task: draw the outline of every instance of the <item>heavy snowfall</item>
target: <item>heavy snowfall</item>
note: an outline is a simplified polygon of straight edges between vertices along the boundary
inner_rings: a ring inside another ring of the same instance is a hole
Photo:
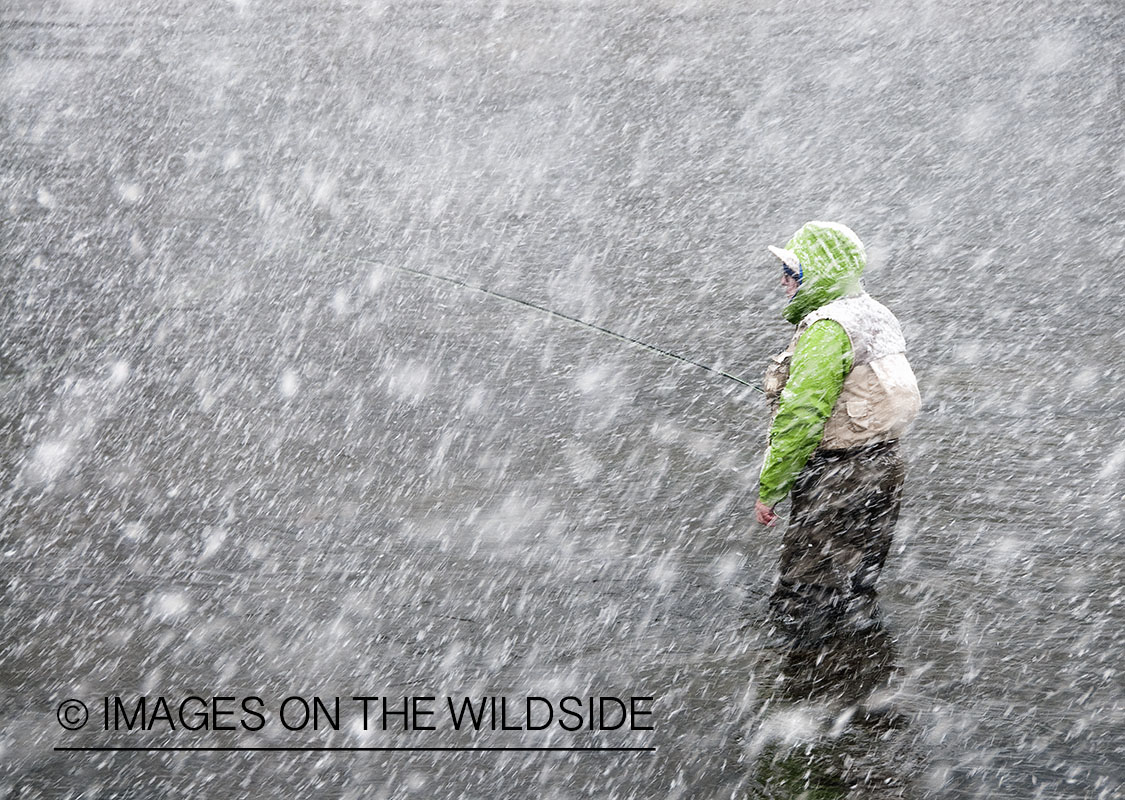
[[[1125,438],[1125,335],[1119,298],[1125,252],[1125,10],[1117,0],[785,3],[708,0],[327,0],[7,0],[0,13],[2,107],[0,381],[0,796],[15,798],[798,798],[1118,798],[1125,789]],[[866,288],[902,320],[924,407],[903,445],[908,467],[902,515],[879,590],[883,624],[862,637],[789,648],[765,619],[782,529],[755,526],[752,513],[770,413],[759,393],[715,371],[758,383],[768,358],[789,341],[776,260],[768,253],[809,218],[845,221],[867,244]],[[694,365],[605,333],[605,329],[698,363]]]

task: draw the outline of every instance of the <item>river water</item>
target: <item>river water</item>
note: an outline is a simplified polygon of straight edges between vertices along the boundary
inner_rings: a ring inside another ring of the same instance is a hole
[[[1125,778],[1122,501],[1125,340],[1115,297],[1123,251],[1122,12],[1115,2],[808,4],[698,2],[35,2],[16,0],[3,8],[4,218],[0,455],[3,597],[0,609],[0,793],[13,798],[395,797],[754,797],[1119,798]],[[925,406],[904,446],[909,468],[903,514],[881,588],[882,628],[801,648],[785,643],[764,618],[781,533],[753,526],[752,506],[768,411],[756,393],[708,372],[472,287],[486,287],[757,381],[766,359],[788,341],[774,261],[765,251],[810,218],[846,220],[868,244],[867,288],[901,317]],[[508,730],[456,731],[443,703],[491,697],[506,701]],[[636,731],[583,710],[576,731],[561,725],[565,697],[637,699]],[[280,714],[287,697],[342,699],[337,731]],[[361,719],[357,697],[416,698],[432,716]],[[527,731],[528,702],[551,723]]]

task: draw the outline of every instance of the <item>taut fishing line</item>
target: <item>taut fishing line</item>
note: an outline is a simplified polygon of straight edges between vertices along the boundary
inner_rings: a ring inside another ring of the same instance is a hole
[[[637,338],[626,335],[568,314],[563,313],[532,302],[454,278],[409,267],[359,259],[363,263],[377,267],[396,270],[424,278],[442,282],[517,304],[595,331],[649,350],[661,355],[701,369],[762,393],[763,389],[735,375],[691,359]]]
[[[736,375],[681,355],[645,341],[565,313],[554,310],[530,301],[502,293],[486,287],[472,284],[459,279],[410,267],[356,258],[358,262],[380,268],[398,271],[480,293],[516,304],[589,329],[703,370],[764,394],[764,389]],[[6,388],[9,383],[21,383],[24,376],[16,376],[0,381],[0,388]],[[50,359],[38,367],[49,366],[66,359],[70,354],[64,354],[55,359]]]

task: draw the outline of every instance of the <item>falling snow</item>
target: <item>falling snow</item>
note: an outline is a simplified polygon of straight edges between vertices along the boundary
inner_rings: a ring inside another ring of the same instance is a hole
[[[4,219],[0,455],[0,795],[16,798],[229,797],[407,798],[1118,798],[1125,789],[1125,517],[1125,334],[1118,300],[1125,252],[1124,11],[1116,0],[785,4],[710,0],[340,0],[298,4],[213,0],[11,0],[1,9]],[[867,289],[901,318],[925,407],[904,445],[908,468],[903,513],[881,585],[882,626],[795,647],[772,631],[763,608],[776,568],[780,533],[752,524],[768,410],[755,392],[698,365],[755,381],[790,336],[769,244],[780,244],[807,218],[846,221],[868,244]],[[654,730],[374,730],[356,719],[292,732],[276,723],[285,696],[337,698],[530,698],[652,697]],[[63,752],[55,747],[96,746],[645,746],[654,752]],[[152,729],[105,730],[102,699],[143,697]],[[270,710],[260,731],[244,706],[217,698],[257,696]],[[61,702],[87,703],[90,725],[67,731]],[[688,364],[620,338],[635,338],[698,363]]]

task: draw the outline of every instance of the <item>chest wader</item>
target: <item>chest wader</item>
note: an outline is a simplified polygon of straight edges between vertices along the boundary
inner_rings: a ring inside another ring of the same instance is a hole
[[[781,621],[797,624],[822,622],[850,615],[857,624],[874,620],[876,583],[890,549],[894,529],[899,513],[905,471],[897,442],[886,442],[844,450],[817,450],[801,472],[793,488],[791,517],[783,538],[778,583],[769,604]]]

